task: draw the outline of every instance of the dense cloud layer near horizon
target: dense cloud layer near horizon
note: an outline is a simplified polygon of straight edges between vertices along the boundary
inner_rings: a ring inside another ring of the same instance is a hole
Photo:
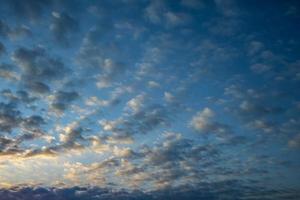
[[[276,191],[259,188],[250,188],[244,187],[237,182],[231,181],[226,181],[215,184],[204,185],[197,190],[188,187],[184,188],[168,189],[146,193],[138,190],[131,191],[121,190],[112,190],[107,188],[89,187],[56,188],[32,187],[17,187],[6,190],[0,189],[0,200],[15,200],[19,199],[30,200],[62,200],[60,199],[69,200],[86,200],[91,199],[112,200],[116,199],[121,200],[162,200],[166,199],[179,200],[192,200],[196,199],[200,200],[233,199],[242,199],[249,198],[265,200],[270,199],[278,200],[281,199],[286,199],[295,200],[299,198],[299,191],[287,190]],[[223,188],[220,190],[215,188]]]
[[[0,0],[0,198],[9,199],[298,199],[300,187],[299,159],[300,141],[300,55],[299,2],[295,0],[270,2],[266,1],[208,0],[117,0],[113,1],[55,0]]]

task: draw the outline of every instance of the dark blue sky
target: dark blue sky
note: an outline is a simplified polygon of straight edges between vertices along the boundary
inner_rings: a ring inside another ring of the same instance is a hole
[[[90,199],[298,199],[300,191],[300,151],[300,45],[299,34],[300,9],[298,1],[178,0],[117,0],[113,1],[53,0],[0,0],[0,199]]]

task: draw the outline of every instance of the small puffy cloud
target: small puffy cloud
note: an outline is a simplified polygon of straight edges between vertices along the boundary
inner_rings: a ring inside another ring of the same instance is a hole
[[[153,88],[159,88],[160,86],[160,84],[154,81],[149,81],[148,83],[148,87]]]
[[[33,97],[27,92],[23,90],[19,90],[14,93],[9,89],[6,89],[1,91],[1,96],[9,100],[10,102],[19,103],[29,104],[37,100],[35,97]]]
[[[128,147],[126,148],[120,148],[116,146],[114,146],[113,150],[113,154],[118,157],[127,158],[133,155],[134,152],[129,148]]]
[[[272,67],[268,65],[259,63],[257,63],[255,64],[250,67],[252,71],[259,74],[269,71]]]
[[[297,134],[296,136],[288,141],[288,146],[292,148],[300,148],[300,134]]]
[[[73,91],[67,92],[69,91],[57,91],[52,97],[51,95],[52,102],[51,106],[55,111],[62,112],[68,108],[70,104],[70,103],[79,98],[79,94],[77,92]]]
[[[127,102],[127,108],[133,112],[136,113],[140,111],[143,106],[144,101],[145,99],[145,95],[141,94],[139,95],[138,95]]]
[[[21,70],[21,83],[26,87],[33,90],[35,92],[41,92],[43,93],[49,91],[48,86],[44,82],[50,83],[53,81],[58,80],[63,77],[68,70],[60,60],[56,58],[53,58],[46,54],[46,50],[40,47],[37,47],[32,49],[21,47],[16,49],[12,55],[12,59]]]
[[[99,106],[104,107],[110,105],[112,102],[108,100],[99,99],[99,98],[95,96],[93,96],[89,97],[87,100],[86,98],[85,104],[89,106]]]
[[[169,92],[164,92],[164,99],[167,103],[171,103],[175,101],[175,96],[173,95]]]
[[[213,120],[215,114],[211,109],[206,107],[201,111],[199,111],[194,117],[193,115],[191,122],[188,124],[196,131],[202,133],[212,133],[216,134],[220,136],[224,136],[232,132],[231,128],[227,125]]]
[[[125,69],[126,69],[125,64],[121,63],[122,62],[117,62],[111,59],[105,59],[101,65],[100,63],[100,67],[102,71],[102,73],[99,77],[98,75],[96,86],[99,88],[105,88],[110,87],[115,80],[123,73],[124,73]]]
[[[251,57],[252,56],[258,53],[262,50],[264,49],[264,44],[259,41],[251,41],[248,47],[248,53]]]
[[[190,123],[191,127],[197,131],[201,131],[200,132],[204,131],[204,132],[209,129],[210,125],[210,121],[214,116],[215,115],[213,111],[207,107],[200,111],[193,117],[191,122]]]

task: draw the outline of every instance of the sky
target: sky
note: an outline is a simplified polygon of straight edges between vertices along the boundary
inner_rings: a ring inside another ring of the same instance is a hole
[[[77,200],[94,199],[136,199],[155,200],[166,199],[179,200],[214,199],[300,199],[300,38],[300,3],[295,0],[265,0],[112,0],[0,0],[0,200],[31,199]]]

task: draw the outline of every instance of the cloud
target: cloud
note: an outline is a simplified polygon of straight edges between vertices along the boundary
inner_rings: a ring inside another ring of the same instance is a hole
[[[3,43],[1,41],[0,44],[0,56],[2,56],[6,51],[6,49]]]
[[[52,81],[57,80],[63,77],[68,70],[60,60],[51,57],[46,54],[46,50],[40,47],[38,47],[31,49],[20,47],[14,51],[13,56],[12,54],[12,59],[20,69],[22,73],[21,76],[21,81],[25,87],[31,89],[35,92],[39,92],[44,93],[50,90],[48,86],[44,82],[50,83]]]
[[[300,134],[296,135],[295,137],[288,141],[288,146],[292,148],[299,148],[300,146]]]
[[[219,10],[221,14],[225,16],[226,17],[232,17],[237,16],[239,12],[235,2],[234,0],[229,0],[225,1],[219,0],[215,0],[214,2],[216,6],[217,10]]]
[[[1,91],[1,96],[2,96],[10,101],[8,102],[19,103],[29,104],[37,100],[35,97],[30,96],[26,91],[22,90],[18,90],[18,91],[14,93],[9,89],[5,89]]]
[[[115,80],[122,74],[123,74],[126,68],[124,63],[118,62],[113,61],[115,60],[109,59],[105,59],[102,65],[100,62],[100,67],[102,70],[102,74],[98,76],[96,86],[99,88],[103,88],[110,87]]]
[[[141,94],[140,94],[128,101],[126,105],[127,105],[127,109],[131,110],[134,113],[136,113],[140,111],[144,105],[143,104],[145,99],[145,95]]]
[[[50,87],[46,84],[42,82],[38,82],[38,81],[36,82],[31,82],[27,83],[27,88],[32,91],[37,93],[42,94],[49,93],[50,91]]]
[[[257,63],[255,64],[250,67],[253,72],[260,74],[266,72],[268,72],[272,67],[268,65]]]
[[[184,25],[189,21],[190,21],[190,17],[188,14],[180,12],[175,12],[170,10],[164,2],[158,1],[151,1],[147,7],[145,9],[145,16],[151,23],[156,24],[161,24],[168,27],[173,27],[177,26]]]
[[[248,53],[251,57],[252,56],[258,53],[262,50],[264,49],[264,44],[262,42],[258,41],[251,41],[249,44],[248,49]]]
[[[153,88],[158,88],[162,86],[158,83],[154,81],[149,81],[148,83],[148,87]]]
[[[0,132],[11,132],[14,128],[18,127],[20,123],[22,120],[21,116],[21,112],[18,110],[17,109],[15,105],[11,103],[2,103],[1,101],[0,106]]]
[[[0,78],[1,78],[11,81],[17,81],[21,78],[20,77],[16,71],[16,67],[13,65],[5,63],[1,63],[0,66]]]
[[[77,92],[73,91],[67,92],[69,91],[58,91],[51,97],[52,99],[51,107],[56,111],[59,112],[59,113],[64,111],[65,110],[69,107],[70,103],[79,98],[79,94]]]
[[[194,0],[181,0],[181,3],[182,5],[191,9],[200,9],[204,7],[205,6],[205,2],[204,1]]]
[[[8,32],[9,34],[10,28],[9,27],[4,21],[0,20],[0,36],[5,37],[7,37]]]
[[[96,81],[96,86],[101,89],[110,87],[116,83],[121,83],[128,69],[128,65],[127,62],[131,59],[131,55],[126,52],[122,51],[118,45],[111,40],[104,40],[104,38],[109,38],[113,36],[109,34],[113,32],[112,25],[107,22],[104,22],[90,29],[82,41],[82,45],[78,54],[77,60],[79,64],[85,67],[82,69],[84,73],[92,79]],[[100,33],[103,37],[98,37]]]
[[[52,32],[56,41],[60,44],[67,45],[69,44],[69,39],[71,35],[74,35],[79,28],[79,24],[77,20],[76,20],[65,12],[61,13],[56,12],[52,12],[52,22],[50,26],[50,29]]]
[[[22,39],[28,37],[32,36],[32,32],[30,28],[26,26],[22,25],[22,26],[15,27],[15,28],[10,30],[8,33],[8,37],[12,40],[14,41]]]
[[[10,1],[6,1],[10,9],[13,13],[16,16],[21,20],[22,20],[26,19],[31,21],[32,22],[36,22],[41,20],[43,16],[43,14],[46,8],[52,4],[52,0],[43,0],[39,1],[31,0],[22,1],[14,0],[8,0]]]
[[[121,190],[113,191],[108,188],[92,187],[70,187],[60,188],[56,187],[48,188],[40,186],[31,187],[29,186],[19,186],[0,190],[0,194],[3,199],[10,200],[15,200],[19,199],[30,200],[28,199],[36,200],[40,199],[47,200],[58,200],[62,199],[69,200],[86,200],[90,199],[113,200],[119,199],[124,200],[136,200],[140,199],[149,200],[161,200],[165,199],[182,200],[202,199],[213,200],[224,198],[229,198],[242,199],[250,197],[251,198],[253,197],[261,199],[265,199],[266,196],[270,197],[275,200],[283,199],[297,199],[299,196],[296,191],[281,189],[279,191],[275,191],[261,187],[248,187],[243,183],[236,181],[226,181],[228,180],[215,183],[205,184],[199,185],[198,188],[194,188],[187,186],[182,188],[166,189],[149,192],[144,192],[137,190],[131,191]],[[219,186],[223,188],[222,190],[218,190]]]
[[[189,125],[196,131],[202,133],[213,133],[222,135],[223,134],[227,134],[231,132],[232,132],[229,126],[225,124],[217,122],[212,120],[214,118],[215,114],[211,109],[206,107],[201,111],[200,111],[194,116],[193,117]]]
[[[7,25],[5,21],[0,20],[0,36],[5,37],[3,38],[8,38],[13,41],[19,40],[32,35],[31,29],[27,26],[23,25],[19,26],[19,25],[13,28],[12,28],[8,25]]]
[[[164,92],[164,99],[167,103],[171,103],[175,101],[175,96],[174,96],[169,92]]]

